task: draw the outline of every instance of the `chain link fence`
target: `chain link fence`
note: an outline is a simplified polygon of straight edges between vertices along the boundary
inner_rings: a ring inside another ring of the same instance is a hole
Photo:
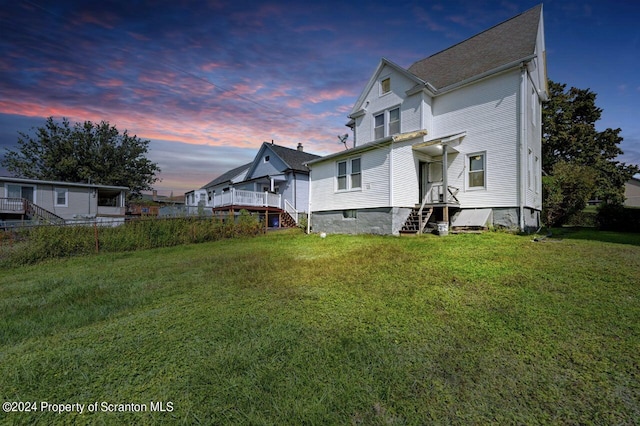
[[[140,218],[119,223],[107,221],[93,222],[75,222],[62,225],[48,225],[11,227],[0,229],[0,266],[7,266],[28,264],[51,258],[57,258],[105,252],[121,252],[205,242],[235,237],[256,235],[264,232],[265,226],[258,218],[244,211],[235,220],[210,217],[186,217]]]

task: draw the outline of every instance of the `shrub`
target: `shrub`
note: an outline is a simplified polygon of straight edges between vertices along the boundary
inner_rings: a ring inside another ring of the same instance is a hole
[[[595,188],[595,183],[596,174],[594,170],[588,167],[561,161],[555,164],[552,175],[543,177],[543,220],[547,226],[559,226],[565,224],[571,216],[581,211],[585,208],[587,201]]]
[[[118,227],[82,226],[44,226],[21,229],[16,239],[25,240],[8,248],[4,243],[0,254],[0,265],[11,265],[30,264],[47,259],[91,254],[97,251],[106,252],[123,252],[212,241],[241,236],[252,236],[262,232],[263,227],[258,219],[243,210],[236,221],[222,221],[217,219],[192,217],[180,218],[144,218],[130,221]]]
[[[596,219],[597,227],[602,230],[626,232],[640,232],[640,209],[626,208],[624,206],[616,204],[604,204],[599,207]]]

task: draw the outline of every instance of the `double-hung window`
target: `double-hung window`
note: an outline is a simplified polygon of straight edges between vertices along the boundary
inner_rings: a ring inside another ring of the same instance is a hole
[[[60,207],[67,207],[68,205],[68,190],[65,188],[55,188],[55,206]]]
[[[340,191],[356,189],[360,189],[362,185],[361,168],[361,158],[354,158],[347,160],[337,162],[337,190]]]
[[[378,139],[400,133],[400,107],[396,107],[382,112],[374,116],[374,139]]]
[[[486,157],[485,153],[477,153],[468,156],[468,188],[484,188],[486,185],[486,178],[485,174],[486,166]]]

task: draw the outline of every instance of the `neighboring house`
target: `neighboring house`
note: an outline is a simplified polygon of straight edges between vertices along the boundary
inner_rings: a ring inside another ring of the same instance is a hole
[[[542,4],[483,32],[418,62],[405,69],[386,59],[382,59],[353,107],[347,125],[353,130],[354,146],[348,150],[308,162],[311,172],[310,198],[311,222],[314,231],[346,233],[373,233],[396,234],[403,232],[421,233],[427,221],[447,224],[453,218],[452,227],[482,227],[494,225],[523,229],[534,229],[540,225],[541,197],[541,103],[548,98]]]
[[[125,199],[126,193],[129,189],[125,187],[51,181],[6,177],[0,177],[0,221],[7,223],[18,221],[31,220],[41,223],[54,223],[59,224],[86,221],[112,222],[116,223],[124,221],[125,213]]]
[[[184,199],[184,203],[186,211],[190,214],[197,214],[199,210],[201,211],[207,204],[207,193],[205,189],[197,189],[185,193]]]
[[[625,183],[625,200],[624,205],[628,207],[640,207],[640,179],[635,178],[631,178],[628,182]]]
[[[127,207],[127,215],[134,216],[171,216],[184,215],[184,201],[183,196],[170,196],[170,197],[158,195],[156,190],[152,190],[152,194],[148,194],[142,193],[139,198],[131,201]]]
[[[320,158],[320,156],[304,152],[302,144],[298,144],[297,150],[277,145],[273,143],[264,142],[252,162],[230,170],[197,190],[186,194],[186,204],[192,208],[201,205],[204,196],[204,206],[215,212],[237,212],[242,209],[269,214],[274,220],[286,212],[297,223],[299,213],[306,213],[309,202],[309,170],[305,163]]]

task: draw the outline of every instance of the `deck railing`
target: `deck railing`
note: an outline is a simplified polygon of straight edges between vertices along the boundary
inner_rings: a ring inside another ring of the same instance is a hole
[[[24,214],[26,209],[25,200],[21,198],[0,198],[0,211],[10,213],[20,213]]]
[[[459,204],[459,201],[456,196],[459,192],[459,188],[448,186],[446,202],[444,196],[444,185],[440,184],[433,184],[427,192],[425,197],[423,200],[423,204],[439,204],[443,203],[452,204]]]
[[[223,193],[214,195],[212,201],[212,207],[239,206],[264,207],[273,207],[282,208],[282,204],[281,195],[267,192],[258,192],[242,190],[238,190],[233,188],[231,190]]]
[[[43,208],[24,198],[0,198],[0,212],[28,215],[35,219],[43,220],[52,224],[64,224],[65,220],[61,217]]]

